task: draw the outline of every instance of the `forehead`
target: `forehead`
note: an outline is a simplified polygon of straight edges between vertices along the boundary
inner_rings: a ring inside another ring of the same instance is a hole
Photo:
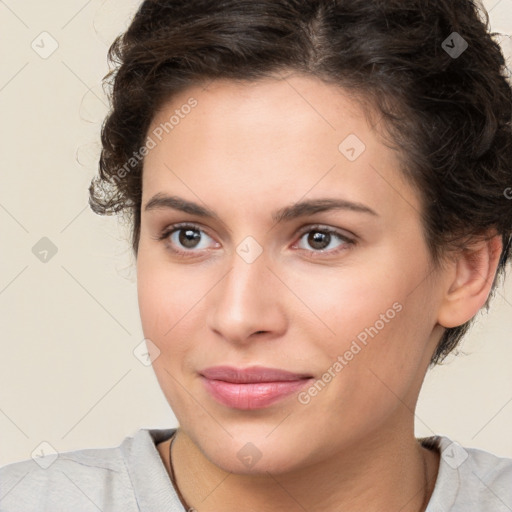
[[[183,183],[194,191],[228,195],[234,192],[242,196],[262,196],[276,190],[287,193],[288,199],[298,199],[306,194],[323,194],[335,191],[376,203],[391,200],[398,201],[403,194],[407,195],[408,208],[416,201],[400,174],[398,153],[383,144],[379,135],[369,124],[358,102],[338,87],[304,75],[290,75],[284,78],[270,78],[255,82],[213,81],[205,88],[198,86],[191,87],[174,96],[154,116],[148,134],[155,139],[156,145],[145,158],[142,195],[154,194],[167,187],[177,187],[190,196]]]
[[[180,122],[169,131],[184,137],[194,135],[197,144],[206,144],[214,137],[216,143],[228,147],[239,146],[245,142],[244,149],[257,148],[260,142],[267,145],[273,142],[273,147],[283,147],[283,142],[301,138],[305,144],[311,136],[326,141],[318,150],[324,151],[328,144],[334,142],[346,132],[353,131],[368,139],[368,128],[363,114],[356,101],[339,88],[325,83],[316,78],[298,74],[285,77],[267,78],[256,81],[215,80],[206,86],[193,86],[172,97],[154,116],[150,132],[168,122],[173,113],[179,113],[183,109],[189,113],[180,116]],[[196,104],[191,110],[186,106],[193,99]],[[237,136],[227,140],[226,135]],[[276,141],[271,135],[280,135]],[[208,139],[202,139],[206,134]]]

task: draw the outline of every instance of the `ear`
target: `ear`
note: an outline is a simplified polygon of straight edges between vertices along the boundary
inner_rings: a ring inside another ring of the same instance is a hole
[[[485,303],[489,295],[495,276],[503,246],[501,235],[495,235],[488,239],[476,242],[457,254],[451,264],[445,283],[445,290],[438,313],[438,322],[441,326],[449,328],[461,325],[475,316]]]

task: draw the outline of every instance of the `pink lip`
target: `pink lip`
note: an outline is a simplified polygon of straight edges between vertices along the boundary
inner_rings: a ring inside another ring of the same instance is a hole
[[[250,410],[266,407],[297,391],[308,384],[313,376],[309,375],[292,373],[284,370],[255,366],[243,369],[227,366],[219,366],[206,369],[200,372],[202,379],[207,390],[217,401],[227,406],[238,409]]]

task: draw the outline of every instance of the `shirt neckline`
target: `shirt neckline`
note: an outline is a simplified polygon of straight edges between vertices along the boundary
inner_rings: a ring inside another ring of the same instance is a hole
[[[438,452],[439,456],[439,463],[435,485],[425,512],[438,512],[446,510],[451,510],[456,500],[459,490],[461,484],[459,472],[450,467],[446,462],[442,453],[454,442],[446,436],[439,435],[417,438],[422,446],[430,450]]]
[[[141,512],[153,512],[157,510],[161,512],[185,511],[180,501],[156,446],[157,444],[170,438],[177,428],[165,429],[154,429],[142,428],[132,437],[126,438],[121,445],[121,449],[127,472],[131,481],[138,508]]]

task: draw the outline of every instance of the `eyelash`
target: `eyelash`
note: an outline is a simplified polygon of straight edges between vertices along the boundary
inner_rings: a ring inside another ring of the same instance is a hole
[[[348,249],[352,246],[356,245],[356,241],[342,234],[338,231],[328,227],[320,225],[312,225],[300,230],[297,234],[299,237],[299,241],[306,233],[315,232],[327,233],[336,237],[345,244],[333,250],[328,251],[322,250],[314,250],[298,249],[301,251],[305,251],[311,253],[313,258],[317,257],[321,257],[326,254],[330,256]],[[213,238],[203,229],[199,225],[191,223],[177,223],[166,227],[155,239],[163,242],[167,241],[170,235],[181,230],[190,229],[205,233],[211,238]],[[188,251],[176,249],[169,247],[169,250],[182,257],[193,257],[196,251],[192,249]]]

